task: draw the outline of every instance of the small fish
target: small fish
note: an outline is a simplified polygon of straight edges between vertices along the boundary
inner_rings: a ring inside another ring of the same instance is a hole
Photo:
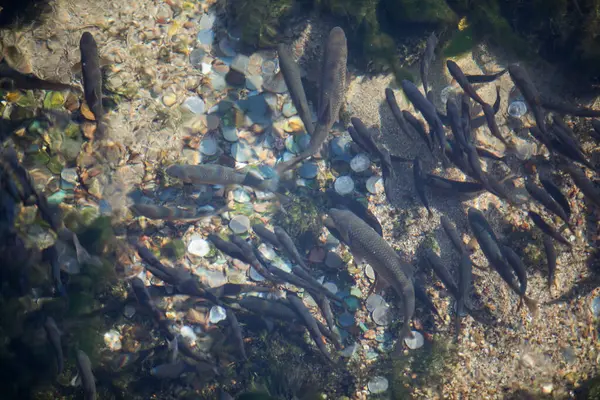
[[[461,108],[462,112],[461,113],[462,129],[463,135],[465,139],[468,143],[473,143],[472,133],[472,129],[475,129],[472,125],[471,116],[471,108],[470,97],[464,93],[461,97]],[[499,90],[498,92],[498,100],[499,98]]]
[[[469,147],[466,152],[469,165],[474,175],[473,177],[483,184],[490,192],[493,192],[490,187],[488,181],[488,176],[483,170],[481,165],[481,161],[477,152],[475,148]]]
[[[217,249],[233,258],[241,261],[247,264],[250,264],[250,262],[246,257],[242,251],[238,246],[231,242],[223,239],[215,234],[208,234],[207,238]]]
[[[483,83],[489,83],[494,81],[503,75],[508,71],[508,69],[504,69],[496,73],[491,74],[475,75],[465,75],[466,78],[468,82],[472,84]]]
[[[180,179],[185,183],[200,184],[229,185],[240,185],[249,186],[264,191],[277,192],[279,182],[277,178],[269,179],[264,179],[259,175],[253,171],[241,172],[228,167],[214,164],[202,164],[200,165],[173,165],[168,167],[165,172],[170,176]]]
[[[594,137],[596,141],[600,142],[600,121],[596,119],[595,119],[591,121],[591,122],[593,129],[594,130],[590,131],[590,135]]]
[[[394,94],[393,90],[389,88],[385,88],[385,94],[386,100],[389,106],[396,121],[400,127],[400,130],[406,134],[409,138],[413,138],[410,132],[410,129],[407,124],[399,107]]]
[[[348,132],[350,135],[352,139],[365,153],[370,154],[374,153],[375,150],[371,148],[368,142],[364,139],[362,137],[353,126],[349,126],[348,128]]]
[[[413,284],[415,293],[415,297],[427,307],[431,311],[441,319],[441,315],[423,287],[417,280]]]
[[[506,259],[516,275],[520,285],[520,292],[521,296],[525,296],[527,288],[527,274],[525,266],[520,258],[510,247],[506,246],[501,246],[501,250]]]
[[[286,231],[282,228],[278,226],[274,226],[274,232],[278,239],[279,243],[281,243],[282,247],[288,254],[289,257],[299,265],[306,270],[308,270],[307,266],[295,245],[292,239]]]
[[[439,40],[433,31],[426,41],[426,45],[421,61],[420,68],[420,72],[425,94],[428,93],[427,77],[431,63],[435,60],[435,49]]]
[[[536,185],[531,179],[525,179],[525,188],[534,199],[546,207],[549,211],[553,213],[562,219],[565,223],[569,224],[569,217],[561,206],[554,200],[550,194]]]
[[[425,178],[422,170],[420,161],[418,157],[414,159],[413,166],[413,174],[415,187],[418,195],[421,201],[427,210],[429,218],[433,217],[433,212],[431,211],[427,197],[425,191],[425,183],[424,185]]]
[[[482,251],[490,263],[502,278],[514,292],[520,296],[534,316],[537,312],[537,302],[521,294],[521,290],[514,281],[514,276],[506,258],[502,252],[499,244],[494,232],[482,213],[478,209],[470,208],[468,211],[468,218],[471,229]]]
[[[573,131],[564,121],[564,120],[556,115],[552,115],[552,119],[557,129],[552,132],[560,134],[559,140],[563,141],[568,141],[581,152],[583,153],[583,149],[577,139],[577,137]]]
[[[104,125],[101,121],[105,115],[102,103],[102,76],[99,59],[97,45],[92,35],[88,32],[84,32],[81,37],[80,42],[81,63],[85,101],[95,117],[98,124],[96,135],[101,138],[104,134]]]
[[[554,147],[555,147],[552,142],[552,139],[550,138],[536,126],[533,126],[529,128],[529,130],[530,134],[547,148],[549,152],[552,152]]]
[[[438,277],[442,282],[448,291],[457,299],[460,295],[459,290],[455,282],[447,268],[443,264],[441,259],[434,252],[428,251],[425,255],[425,259],[429,265],[434,271]]]
[[[254,249],[252,245],[248,244],[244,239],[236,235],[231,234],[229,237],[230,241],[234,243],[241,250],[244,257],[249,263],[260,275],[269,280],[278,283],[282,281],[276,277],[268,270],[262,264],[257,257],[257,253]]]
[[[311,293],[318,305],[321,311],[329,329],[331,335],[335,336],[333,332],[335,331],[335,318],[334,318],[330,303],[328,298],[322,294],[315,293]],[[339,340],[335,340],[336,348],[339,344]],[[323,329],[319,328],[319,331],[323,333]]]
[[[463,149],[466,149],[468,146],[463,130],[463,124],[461,118],[461,112],[458,107],[456,103],[453,99],[449,99],[446,103],[447,115],[449,119],[450,126],[456,141]]]
[[[461,260],[459,266],[458,294],[456,315],[457,319],[457,328],[460,328],[460,318],[465,315],[465,311],[472,285],[472,263],[468,253],[462,253]],[[459,330],[457,329],[457,335]]]
[[[486,149],[479,147],[475,147],[477,154],[481,157],[482,157],[506,163],[507,157],[506,155],[502,156],[500,156]]]
[[[486,104],[481,97],[477,94],[476,90],[472,87],[467,78],[463,72],[460,68],[455,62],[451,60],[447,60],[446,64],[449,71],[451,75],[461,87],[465,93],[475,101],[483,106]]]
[[[243,337],[239,323],[235,314],[230,308],[226,308],[226,315],[231,327],[234,338],[240,354],[243,360],[247,360],[248,358],[246,354],[245,348],[244,346]]]
[[[575,116],[583,117],[596,118],[600,117],[600,110],[593,109],[584,107],[574,106],[570,104],[548,98],[542,97],[540,102],[542,107],[549,110],[558,112],[562,114],[567,114]]]
[[[77,87],[71,85],[58,82],[54,82],[41,79],[32,74],[23,74],[13,69],[5,63],[0,63],[0,87],[5,90],[12,91],[19,89],[24,90],[34,90],[32,89],[55,91],[62,91],[66,90],[79,91]]]
[[[440,219],[443,228],[446,234],[449,238],[452,244],[457,251],[461,254],[468,254],[467,250],[462,240],[459,235],[459,234],[454,225],[449,219],[449,218],[444,215]]]
[[[196,220],[210,217],[226,211],[226,208],[218,210],[205,210],[201,211],[176,208],[155,205],[147,204],[135,204],[129,207],[136,214],[151,219],[171,221],[176,220]]]
[[[484,115],[491,133],[507,147],[512,147],[506,140],[501,133],[496,121],[494,112],[491,106],[484,104],[483,109]]]
[[[329,215],[343,240],[349,247],[356,260],[365,260],[375,271],[379,278],[390,284],[396,293],[402,297],[404,322],[399,338],[412,337],[410,322],[414,313],[415,303],[415,295],[412,280],[405,274],[403,263],[394,251],[381,236],[376,233],[369,225],[350,211],[333,208],[329,210]]]
[[[569,202],[560,189],[549,179],[540,176],[540,181],[545,190],[549,193],[552,198],[561,206],[565,213],[565,214],[569,220],[571,215],[571,210]]]
[[[372,227],[380,236],[383,236],[382,226],[376,216],[370,211],[366,205],[352,198],[346,196],[342,196],[333,190],[328,190],[326,193],[334,207],[343,207],[351,211]]]
[[[130,282],[136,298],[139,304],[144,307],[154,315],[156,308],[151,298],[147,288],[143,281],[139,277],[135,276],[137,277],[132,278]]]
[[[158,379],[175,379],[179,378],[182,374],[186,372],[190,372],[194,371],[194,368],[183,360],[178,361],[178,362],[162,364],[154,367],[150,370],[150,374]]]
[[[62,296],[66,296],[66,289],[62,282],[60,274],[61,270],[58,257],[58,252],[55,245],[53,245],[43,250],[43,258],[49,262],[50,266],[51,274],[55,290]]]
[[[263,224],[256,224],[252,226],[253,231],[264,241],[269,243],[274,246],[280,248],[281,244],[277,236],[274,232],[270,230]]]
[[[476,195],[480,194],[485,191],[483,184],[479,182],[457,181],[448,179],[431,174],[426,174],[426,184],[431,187],[441,190],[458,194],[467,194]]]
[[[314,128],[312,120],[312,116],[306,97],[306,93],[302,83],[300,70],[297,63],[294,60],[291,52],[288,47],[283,44],[279,44],[277,48],[279,59],[279,65],[281,70],[292,101],[298,112],[298,114],[302,120],[308,133],[312,135]]]
[[[382,163],[386,163],[391,168],[391,164],[386,162],[389,161],[382,152],[380,148],[375,139],[368,129],[360,119],[352,116],[351,121],[356,133],[360,138],[359,140],[361,141],[367,150],[367,153],[373,156],[381,159]]]
[[[431,137],[429,134],[427,134],[424,126],[420,120],[418,119],[411,113],[409,111],[403,110],[402,113],[407,123],[414,128],[414,129],[419,135],[425,143],[430,151],[433,151],[433,145]]]
[[[294,294],[288,293],[287,298],[290,303],[302,319],[310,334],[319,349],[325,356],[329,361],[333,362],[333,359],[328,351],[322,338],[321,333],[319,329],[315,319],[309,311],[304,305],[301,299]]]
[[[551,290],[551,288],[555,283],[555,276],[557,261],[557,256],[554,244],[552,239],[550,236],[543,234],[543,243],[547,259],[548,269],[548,290]]]
[[[61,339],[61,333],[57,326],[55,321],[52,317],[48,316],[44,322],[44,326],[46,333],[55,353],[57,359],[58,375],[62,374],[64,367],[64,359],[62,346]]]
[[[550,225],[538,214],[530,210],[528,214],[532,220],[535,224],[539,228],[546,234],[550,236],[559,242],[571,248],[572,244],[559,233],[555,228]]]
[[[581,169],[572,165],[566,163],[563,165],[573,180],[576,185],[583,193],[587,198],[593,202],[598,206],[600,206],[600,190],[596,184],[589,179]]]
[[[571,138],[566,132],[562,129],[556,125],[552,125],[552,131],[558,139],[557,145],[552,142],[553,150],[558,152],[575,161],[579,162],[589,168],[593,170],[595,169],[593,165],[587,160],[585,154],[581,150],[579,143]]]
[[[168,340],[167,338],[168,345],[168,349],[170,353],[169,356],[169,363],[173,363],[177,362],[179,351],[179,337],[175,336],[173,340]]]
[[[512,64],[508,66],[508,68],[511,78],[525,99],[526,103],[532,111],[534,115],[538,127],[544,134],[546,131],[545,118],[542,107],[540,94],[525,69],[516,64]]]
[[[76,359],[76,363],[79,374],[84,392],[84,400],[96,400],[96,390],[95,379],[92,370],[91,363],[88,356],[81,350],[77,350]]]

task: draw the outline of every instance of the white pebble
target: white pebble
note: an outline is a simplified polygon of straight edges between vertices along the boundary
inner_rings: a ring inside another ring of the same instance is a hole
[[[236,234],[241,234],[249,230],[250,225],[250,221],[248,217],[244,215],[237,215],[232,218],[229,224],[230,229]]]
[[[516,100],[518,101],[513,101],[508,107],[508,114],[513,117],[518,118],[522,117],[527,111],[527,106],[525,102]]]
[[[359,153],[351,160],[350,165],[351,169],[355,172],[358,173],[366,171],[370,166],[371,162],[369,158],[366,154],[362,153]]]
[[[408,348],[413,350],[416,349],[421,348],[424,344],[424,338],[422,334],[416,331],[412,331],[414,338],[410,339],[411,338],[405,338],[404,341]]]
[[[112,351],[117,351],[121,350],[122,347],[120,333],[115,330],[110,330],[104,334],[104,341],[107,347]]]
[[[198,236],[193,236],[190,241],[187,249],[189,253],[195,256],[202,257],[206,256],[210,251],[210,247],[209,242]]]
[[[183,338],[189,342],[194,342],[197,340],[197,336],[194,332],[193,328],[189,326],[182,326],[180,330],[180,334]]]
[[[382,193],[384,189],[383,181],[381,177],[377,176],[371,176],[366,182],[366,188],[370,193],[375,194]]]
[[[351,193],[354,189],[354,183],[351,177],[349,176],[341,176],[336,179],[336,180],[334,184],[334,187],[337,193],[341,195],[346,195]]]
[[[369,389],[370,393],[375,394],[383,393],[384,392],[388,389],[389,385],[388,381],[385,377],[381,376],[376,376],[369,381],[367,385],[368,389]]]
[[[216,139],[211,135],[209,136],[205,136],[201,142],[200,145],[200,150],[202,154],[209,156],[211,156],[217,153],[218,145]]]
[[[204,113],[205,109],[205,103],[201,98],[196,96],[191,96],[193,97],[189,97],[184,101],[183,106],[195,114],[200,114]]]
[[[335,283],[332,282],[328,282],[323,285],[323,286],[331,292],[331,293],[336,294],[338,291],[338,289]]]
[[[226,311],[223,307],[219,306],[213,306],[210,311],[209,314],[209,319],[210,323],[215,324],[216,324],[221,321],[226,319]]]

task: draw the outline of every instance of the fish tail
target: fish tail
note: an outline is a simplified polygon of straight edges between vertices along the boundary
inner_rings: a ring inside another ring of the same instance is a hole
[[[399,339],[402,340],[406,338],[412,339],[414,336],[411,330],[410,323],[406,321],[401,331],[400,332]]]
[[[526,296],[523,296],[522,299],[525,303],[533,317],[537,316],[538,312],[538,302]]]
[[[517,307],[517,313],[520,310],[523,304],[523,297],[521,296],[519,300],[519,303]]]

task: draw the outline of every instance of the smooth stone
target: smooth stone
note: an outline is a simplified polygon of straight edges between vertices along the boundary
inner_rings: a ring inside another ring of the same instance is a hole
[[[382,193],[384,189],[383,182],[382,178],[378,176],[371,176],[366,182],[366,187],[367,191],[373,194],[377,194]]]
[[[365,355],[365,356],[368,361],[372,361],[377,359],[379,356],[377,352],[374,349],[370,348],[366,350]]]
[[[206,256],[210,251],[210,246],[209,242],[201,238],[202,237],[194,236],[190,241],[187,249],[189,253],[195,256],[202,257]]]
[[[201,30],[211,30],[216,19],[216,14],[211,12],[209,13],[203,14],[198,25],[198,29]]]
[[[411,338],[405,338],[404,341],[408,348],[412,350],[414,350],[420,348],[424,345],[424,338],[422,334],[420,332],[416,331],[412,331],[413,336],[412,340]]]
[[[336,179],[336,180],[334,184],[334,188],[338,194],[343,195],[351,194],[354,189],[354,182],[350,176],[341,176]]]
[[[280,94],[287,93],[288,89],[282,74],[278,72],[277,74],[270,76],[264,78],[263,88],[264,90],[273,93]]]
[[[206,55],[206,51],[202,49],[198,48],[191,51],[189,57],[190,63],[193,67],[198,68],[202,68],[202,61]]]
[[[219,42],[219,48],[224,55],[228,57],[235,57],[237,53],[235,49],[235,42],[231,41],[228,37],[223,37]]]
[[[308,294],[306,294],[303,296],[303,300],[307,307],[312,308],[316,308],[318,305],[312,296]]]
[[[592,301],[590,306],[591,310],[595,317],[600,317],[600,297],[595,297]]]
[[[303,151],[307,149],[309,147],[310,143],[310,135],[306,134],[301,134],[296,136],[297,138],[298,147],[299,147],[301,151]]]
[[[300,149],[293,135],[289,135],[285,140],[285,143],[286,149],[290,152],[294,154],[300,153]]]
[[[238,141],[231,146],[231,154],[234,159],[238,162],[242,163],[247,162],[252,158],[252,152],[251,147],[247,144],[243,142]]]
[[[376,275],[374,270],[373,269],[370,265],[367,265],[365,268],[365,273],[369,280],[373,281],[376,279]]]
[[[282,155],[282,159],[285,163],[286,162],[290,160],[295,157],[295,154],[291,152],[287,151]]]
[[[349,293],[350,293],[351,296],[356,296],[354,297],[360,298],[362,297],[362,293],[360,289],[357,287],[352,287]]]
[[[378,294],[374,293],[367,298],[366,303],[366,307],[369,312],[373,311],[378,307],[385,305],[387,305],[383,297]]]
[[[326,256],[325,260],[325,264],[328,268],[335,269],[339,269],[343,264],[343,259],[336,253],[332,251],[329,251]]]
[[[336,156],[343,156],[348,154],[350,150],[351,141],[348,137],[344,136],[340,136],[335,138],[331,142],[331,147],[332,153]]]
[[[241,188],[238,188],[233,191],[233,200],[239,203],[248,203],[251,199],[251,197],[248,192]]]
[[[291,266],[291,264],[286,261],[279,258],[277,259],[275,259],[272,263],[272,265],[286,272],[291,273],[292,269]]]
[[[356,343],[352,343],[343,349],[340,353],[341,356],[347,358],[351,358],[356,352],[358,348],[358,344]]]
[[[286,101],[283,106],[282,111],[283,115],[287,118],[291,117],[297,114],[298,112],[294,105],[291,101]]]
[[[206,270],[205,274],[205,278],[207,283],[207,286],[212,288],[221,286],[227,283],[227,278],[223,273],[222,271],[216,270]]]
[[[261,243],[258,247],[259,252],[262,254],[265,259],[270,261],[275,259],[277,256],[276,252],[274,250],[272,245],[264,243]]]
[[[350,162],[350,166],[353,171],[357,173],[363,172],[367,170],[370,166],[371,162],[369,158],[366,154],[362,153],[358,153],[355,157],[354,156]]]
[[[344,298],[344,303],[346,304],[347,308],[350,312],[354,312],[355,311],[360,307],[360,301],[357,297],[351,296],[349,296]]]
[[[290,133],[295,133],[304,132],[305,130],[303,123],[300,117],[296,116],[293,116],[289,118],[284,122],[283,127],[284,131]]]
[[[317,165],[313,162],[305,162],[299,169],[298,171],[300,176],[305,179],[313,179],[317,176],[318,172],[318,168]]]
[[[197,336],[192,327],[186,325],[186,326],[181,327],[180,332],[179,332],[182,337],[189,342],[194,342],[197,340]]]
[[[47,197],[48,204],[49,203],[55,205],[59,204],[63,202],[67,196],[67,192],[63,190],[60,190]]]
[[[275,74],[279,69],[279,64],[277,59],[267,59],[263,61],[261,68],[263,74],[267,76],[270,76]]]
[[[205,155],[211,156],[217,154],[218,144],[216,140],[213,136],[205,136],[201,142],[200,145],[200,152]]]
[[[339,314],[338,321],[341,327],[346,328],[350,327],[350,326],[354,325],[355,321],[354,316],[350,314],[345,312],[340,315]]]
[[[440,93],[440,98],[444,106],[447,102],[449,97],[457,92],[457,90],[454,86],[450,85],[443,88]]]
[[[326,282],[328,283],[323,284],[324,287],[329,290],[332,294],[336,294],[338,291],[337,285],[335,283],[331,282]]]
[[[191,96],[193,97],[189,97],[184,101],[183,106],[190,111],[195,114],[203,114],[205,111],[205,103],[201,98],[196,96]]]
[[[248,70],[249,59],[250,58],[246,56],[241,54],[237,54],[234,58],[231,64],[231,68],[241,73],[246,74]]]
[[[234,126],[227,127],[223,126],[222,131],[224,139],[228,141],[229,142],[237,142],[238,140],[238,131],[236,127]]]
[[[225,76],[225,81],[229,84],[233,86],[240,86],[245,85],[246,81],[245,75],[242,73],[235,70],[230,70]]]
[[[250,279],[256,282],[260,282],[265,280],[265,278],[257,272],[254,268],[255,267],[250,267],[249,271],[249,275]]]
[[[214,33],[213,31],[209,29],[204,29],[206,30],[200,30],[197,35],[197,39],[200,44],[206,46],[212,46],[214,39]]]
[[[514,101],[508,105],[508,114],[512,117],[516,118],[520,118],[521,117],[527,113],[527,106],[525,102],[521,101]]]
[[[209,316],[209,322],[213,324],[217,324],[217,323],[226,319],[227,318],[226,311],[223,307],[216,305],[218,306],[214,306],[210,309]]]
[[[61,178],[67,182],[73,184],[77,184],[78,176],[77,170],[74,168],[64,168],[61,172]]]
[[[212,71],[212,64],[207,62],[202,62],[200,66],[200,71],[201,69],[202,74],[207,75]]]
[[[270,119],[268,115],[269,107],[267,103],[265,95],[261,93],[261,94],[250,96],[246,99],[240,100],[237,103],[240,108],[245,111],[246,115],[251,121],[250,125],[253,123],[271,123]]]
[[[104,334],[104,341],[107,347],[112,351],[118,351],[122,349],[121,338],[119,332],[115,330],[110,330]]]
[[[372,317],[374,322],[378,325],[383,326],[389,325],[392,318],[390,309],[389,305],[385,304],[386,305],[381,305],[374,309],[372,313]]]
[[[371,394],[378,394],[387,391],[389,384],[388,380],[385,377],[381,376],[375,376],[377,377],[373,377],[368,383],[367,386]]]
[[[221,120],[220,119],[217,115],[213,114],[209,114],[211,115],[207,115],[207,129],[210,130],[214,130],[218,128],[220,124]]]
[[[214,72],[209,72],[208,76],[210,80],[212,89],[216,91],[222,91],[226,89],[227,87],[227,83],[224,77],[224,76],[218,74]]]
[[[262,76],[258,75],[254,75],[246,77],[246,87],[250,90],[255,91],[257,91],[261,90],[263,84],[263,80]]]
[[[247,232],[250,227],[250,221],[248,217],[244,215],[235,215],[231,220],[229,224],[230,229],[236,234],[239,234]]]

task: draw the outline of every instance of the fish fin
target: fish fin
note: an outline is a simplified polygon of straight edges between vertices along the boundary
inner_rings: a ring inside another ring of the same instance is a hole
[[[536,317],[538,314],[538,302],[526,296],[523,296],[522,298],[529,310],[533,317]]]

